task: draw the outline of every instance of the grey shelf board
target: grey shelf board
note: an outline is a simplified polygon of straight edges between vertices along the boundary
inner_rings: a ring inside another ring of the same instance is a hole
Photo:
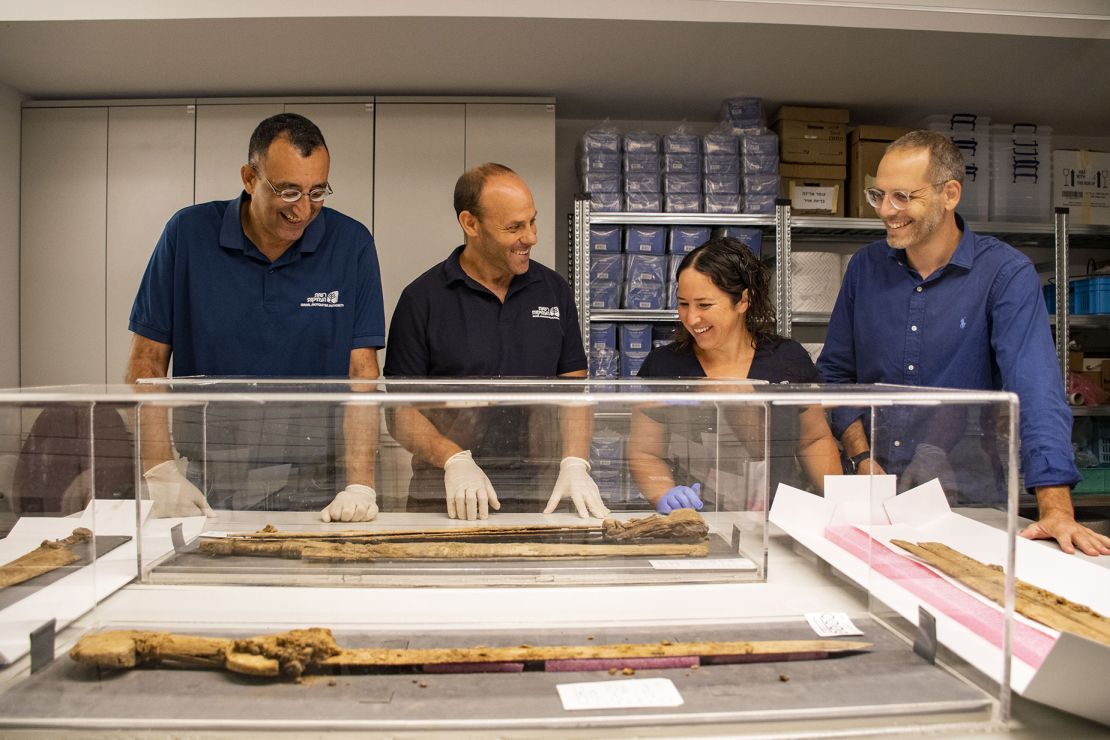
[[[772,227],[776,224],[774,215],[739,214],[735,215],[723,214],[689,213],[639,213],[617,212],[590,212],[590,224],[666,225],[688,225],[695,226],[702,225],[711,226],[730,225],[756,227]]]
[[[1101,406],[1075,406],[1071,407],[1073,416],[1078,417],[1110,417],[1110,405],[1103,405]]]
[[[678,321],[678,314],[676,310],[651,310],[629,309],[617,309],[603,310],[593,309],[590,313],[590,322],[643,322],[666,321]]]
[[[1068,314],[1068,321],[1069,328],[1074,329],[1101,328],[1110,327],[1110,314]],[[1050,324],[1055,325],[1056,315],[1050,312],[1049,317]]]
[[[814,325],[823,325],[828,324],[831,316],[829,313],[803,312],[794,312],[791,318],[793,324]]]

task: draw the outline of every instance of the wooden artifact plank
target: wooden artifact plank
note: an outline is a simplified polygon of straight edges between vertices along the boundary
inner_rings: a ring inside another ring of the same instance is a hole
[[[71,546],[91,540],[92,532],[86,528],[76,528],[69,537],[53,541],[45,540],[34,550],[0,567],[0,589],[18,584],[80,560],[80,556],[72,551]]]
[[[648,557],[676,556],[705,557],[708,553],[708,528],[700,515],[691,510],[678,510],[666,516],[654,515],[625,522],[605,519],[600,527],[591,525],[572,527],[542,525],[440,529],[427,531],[314,533],[280,532],[269,526],[261,532],[202,540],[199,548],[202,553],[224,556],[255,556],[338,562],[355,562],[383,560],[496,559],[547,559],[625,556]],[[558,541],[568,533],[587,536],[583,541]]]
[[[628,643],[544,646],[523,645],[500,647],[484,646],[419,649],[375,648],[345,649],[337,645],[329,629],[311,628],[244,639],[205,637],[148,631],[108,631],[84,635],[70,652],[71,659],[83,664],[106,669],[129,669],[146,663],[177,664],[218,668],[251,675],[299,677],[302,673],[338,668],[356,668],[455,665],[561,660],[618,659],[699,656],[746,656],[776,660],[786,657],[816,659],[871,649],[871,643],[857,641],[817,640]]]
[[[1015,610],[1024,616],[1058,631],[1067,631],[1110,646],[1110,620],[1084,605],[1073,602],[1059,595],[1016,578],[1015,583]],[[1000,567],[985,564],[941,543],[932,542],[912,543],[902,540],[890,541],[937,568],[949,576],[1001,606],[1004,599],[1004,575]]]

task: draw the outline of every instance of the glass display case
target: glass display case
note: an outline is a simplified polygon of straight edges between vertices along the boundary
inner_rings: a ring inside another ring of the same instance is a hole
[[[1013,619],[1017,471],[1014,395],[885,387],[786,386],[754,382],[533,380],[370,382],[173,379],[133,387],[29,389],[0,394],[0,428],[18,469],[9,488],[16,522],[4,544],[30,519],[88,525],[95,545],[84,570],[93,583],[58,621],[55,659],[8,656],[0,697],[0,724],[10,727],[65,726],[438,730],[723,725],[734,735],[900,728],[1002,727],[1008,717],[1012,651],[1017,679],[1032,681],[1059,631]],[[868,475],[848,475],[827,421],[837,415],[861,419],[877,464]],[[933,541],[999,569],[993,590],[985,596],[927,559]],[[323,521],[339,492],[353,490],[349,515],[376,513],[369,521]],[[22,639],[50,609],[17,623],[0,609],[5,631]],[[58,584],[30,579],[30,588],[45,594]],[[463,484],[450,470],[465,450]],[[449,517],[448,490],[463,492]],[[701,503],[664,514],[668,503]]]

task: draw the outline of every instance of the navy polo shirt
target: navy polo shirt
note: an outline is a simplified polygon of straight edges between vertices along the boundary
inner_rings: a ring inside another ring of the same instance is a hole
[[[531,260],[527,273],[513,277],[504,302],[482,285],[465,274],[459,262],[462,245],[443,262],[428,270],[404,289],[393,315],[384,372],[386,376],[428,377],[551,377],[588,368],[571,291],[565,280],[554,271]]]
[[[384,346],[384,315],[379,267],[373,237],[362,224],[325,206],[297,241],[272,264],[245,235],[240,220],[240,207],[247,194],[234,200],[209,202],[182,209],[169,220],[150,259],[132,309],[129,330],[172,347],[174,375],[302,377],[347,377],[352,349]]]
[[[461,245],[443,262],[431,268],[404,289],[393,315],[384,372],[385,376],[428,377],[549,377],[585,369],[587,364],[571,290],[562,276],[532,260],[527,273],[513,277],[504,302],[462,270],[459,260]],[[471,452],[496,489],[504,511],[538,511],[550,495],[561,451],[557,410],[542,406],[497,406],[489,408],[429,409],[422,411],[440,433]],[[415,457],[408,502],[409,511],[443,510],[443,471]]]

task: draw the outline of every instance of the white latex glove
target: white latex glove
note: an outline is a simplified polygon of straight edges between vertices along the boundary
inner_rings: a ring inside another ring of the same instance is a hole
[[[474,462],[470,450],[465,450],[451,456],[446,462],[444,468],[444,479],[448,517],[471,520],[488,518],[488,513],[490,506],[497,511],[500,507],[494,488],[482,469]]]
[[[956,493],[955,475],[944,450],[932,444],[922,443],[916,449],[908,465],[899,478],[899,491],[908,490],[936,478],[949,498]]]
[[[153,503],[151,516],[157,518],[197,516],[201,515],[210,516],[214,513],[208,504],[203,493],[183,475],[176,461],[171,459],[152,467],[143,475],[147,485],[148,496]]]
[[[330,504],[319,513],[323,522],[361,522],[373,520],[379,511],[376,501],[376,492],[370,486],[359,484],[350,484],[344,490],[339,492]]]
[[[598,486],[589,474],[591,467],[588,461],[580,457],[567,456],[560,462],[560,472],[548,503],[543,513],[552,513],[563,498],[570,496],[579,516],[585,518],[591,516],[601,518],[611,513],[602,501]]]

